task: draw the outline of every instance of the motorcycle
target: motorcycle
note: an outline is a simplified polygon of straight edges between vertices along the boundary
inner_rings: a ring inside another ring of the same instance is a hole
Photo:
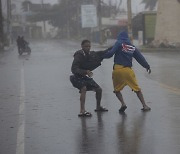
[[[19,55],[23,55],[21,54],[26,53],[29,55],[31,54],[31,48],[29,47],[29,43],[26,43],[24,47],[25,48],[20,48],[18,52],[19,52]]]

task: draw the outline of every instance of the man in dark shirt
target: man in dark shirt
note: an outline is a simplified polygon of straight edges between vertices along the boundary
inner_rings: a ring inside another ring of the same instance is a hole
[[[93,75],[92,70],[96,69],[99,65],[100,66],[103,59],[103,56],[110,48],[106,50],[102,51],[96,51],[98,52],[92,51],[90,51],[91,46],[91,42],[88,40],[83,40],[81,44],[82,49],[78,51],[76,51],[74,55],[74,59],[72,65],[71,70],[73,74],[73,75],[70,76],[70,80],[72,84],[75,88],[79,89],[80,95],[80,114],[79,112],[78,116],[92,116],[92,114],[91,113],[86,111],[85,108],[85,103],[86,91],[95,91],[96,93],[96,107],[95,111],[108,111],[108,110],[100,105],[101,101],[102,94],[102,90],[100,86],[94,81],[92,77]]]

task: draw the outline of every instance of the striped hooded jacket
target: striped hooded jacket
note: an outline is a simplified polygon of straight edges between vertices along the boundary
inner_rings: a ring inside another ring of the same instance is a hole
[[[151,68],[150,67],[143,55],[140,52],[134,45],[132,45],[128,36],[127,32],[121,32],[118,36],[117,40],[114,45],[112,49],[107,52],[107,53],[102,56],[105,58],[109,58],[113,56],[114,54],[114,64],[118,64],[123,66],[126,67],[132,67],[132,59],[135,58],[138,63],[142,66],[147,69]]]

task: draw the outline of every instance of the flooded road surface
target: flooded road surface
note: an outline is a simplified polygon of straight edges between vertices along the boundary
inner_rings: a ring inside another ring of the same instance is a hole
[[[151,66],[152,72],[150,75],[134,60],[134,64],[133,68],[147,103],[153,109],[149,112],[141,112],[141,104],[134,93],[127,86],[122,92],[128,107],[125,114],[121,115],[118,111],[121,105],[113,93],[112,79],[111,74],[112,72],[113,58],[103,61],[102,65],[98,69],[94,71],[94,79],[103,88],[102,101],[102,105],[110,110],[105,113],[98,113],[94,112],[96,105],[94,92],[87,92],[86,103],[86,109],[94,115],[90,118],[78,118],[79,108],[79,92],[71,84],[69,80],[70,70],[74,52],[80,48],[80,44],[68,41],[44,41],[29,43],[33,53],[29,56],[27,55],[18,56],[17,49],[10,50],[0,54],[0,150],[0,154],[180,154],[180,109],[180,61],[180,52],[161,52],[143,53],[147,60]],[[92,49],[98,50],[102,48],[92,45]]]

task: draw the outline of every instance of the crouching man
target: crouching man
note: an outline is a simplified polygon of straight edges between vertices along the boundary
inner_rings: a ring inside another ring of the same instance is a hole
[[[103,59],[103,55],[109,50],[112,48],[109,48],[103,51],[99,51],[95,52],[96,51],[90,51],[91,47],[91,42],[88,40],[83,40],[81,44],[81,50],[76,51],[74,55],[74,59],[72,65],[71,70],[73,74],[73,75],[70,76],[70,80],[72,84],[75,88],[79,89],[80,97],[80,113],[77,115],[80,116],[84,117],[88,116],[92,116],[93,115],[89,112],[85,110],[85,104],[86,92],[89,91],[94,91],[96,94],[96,107],[95,111],[97,112],[101,112],[108,111],[107,109],[101,106],[102,89],[101,88],[93,79],[92,77],[93,75],[92,71],[98,67],[99,66],[100,66]]]

